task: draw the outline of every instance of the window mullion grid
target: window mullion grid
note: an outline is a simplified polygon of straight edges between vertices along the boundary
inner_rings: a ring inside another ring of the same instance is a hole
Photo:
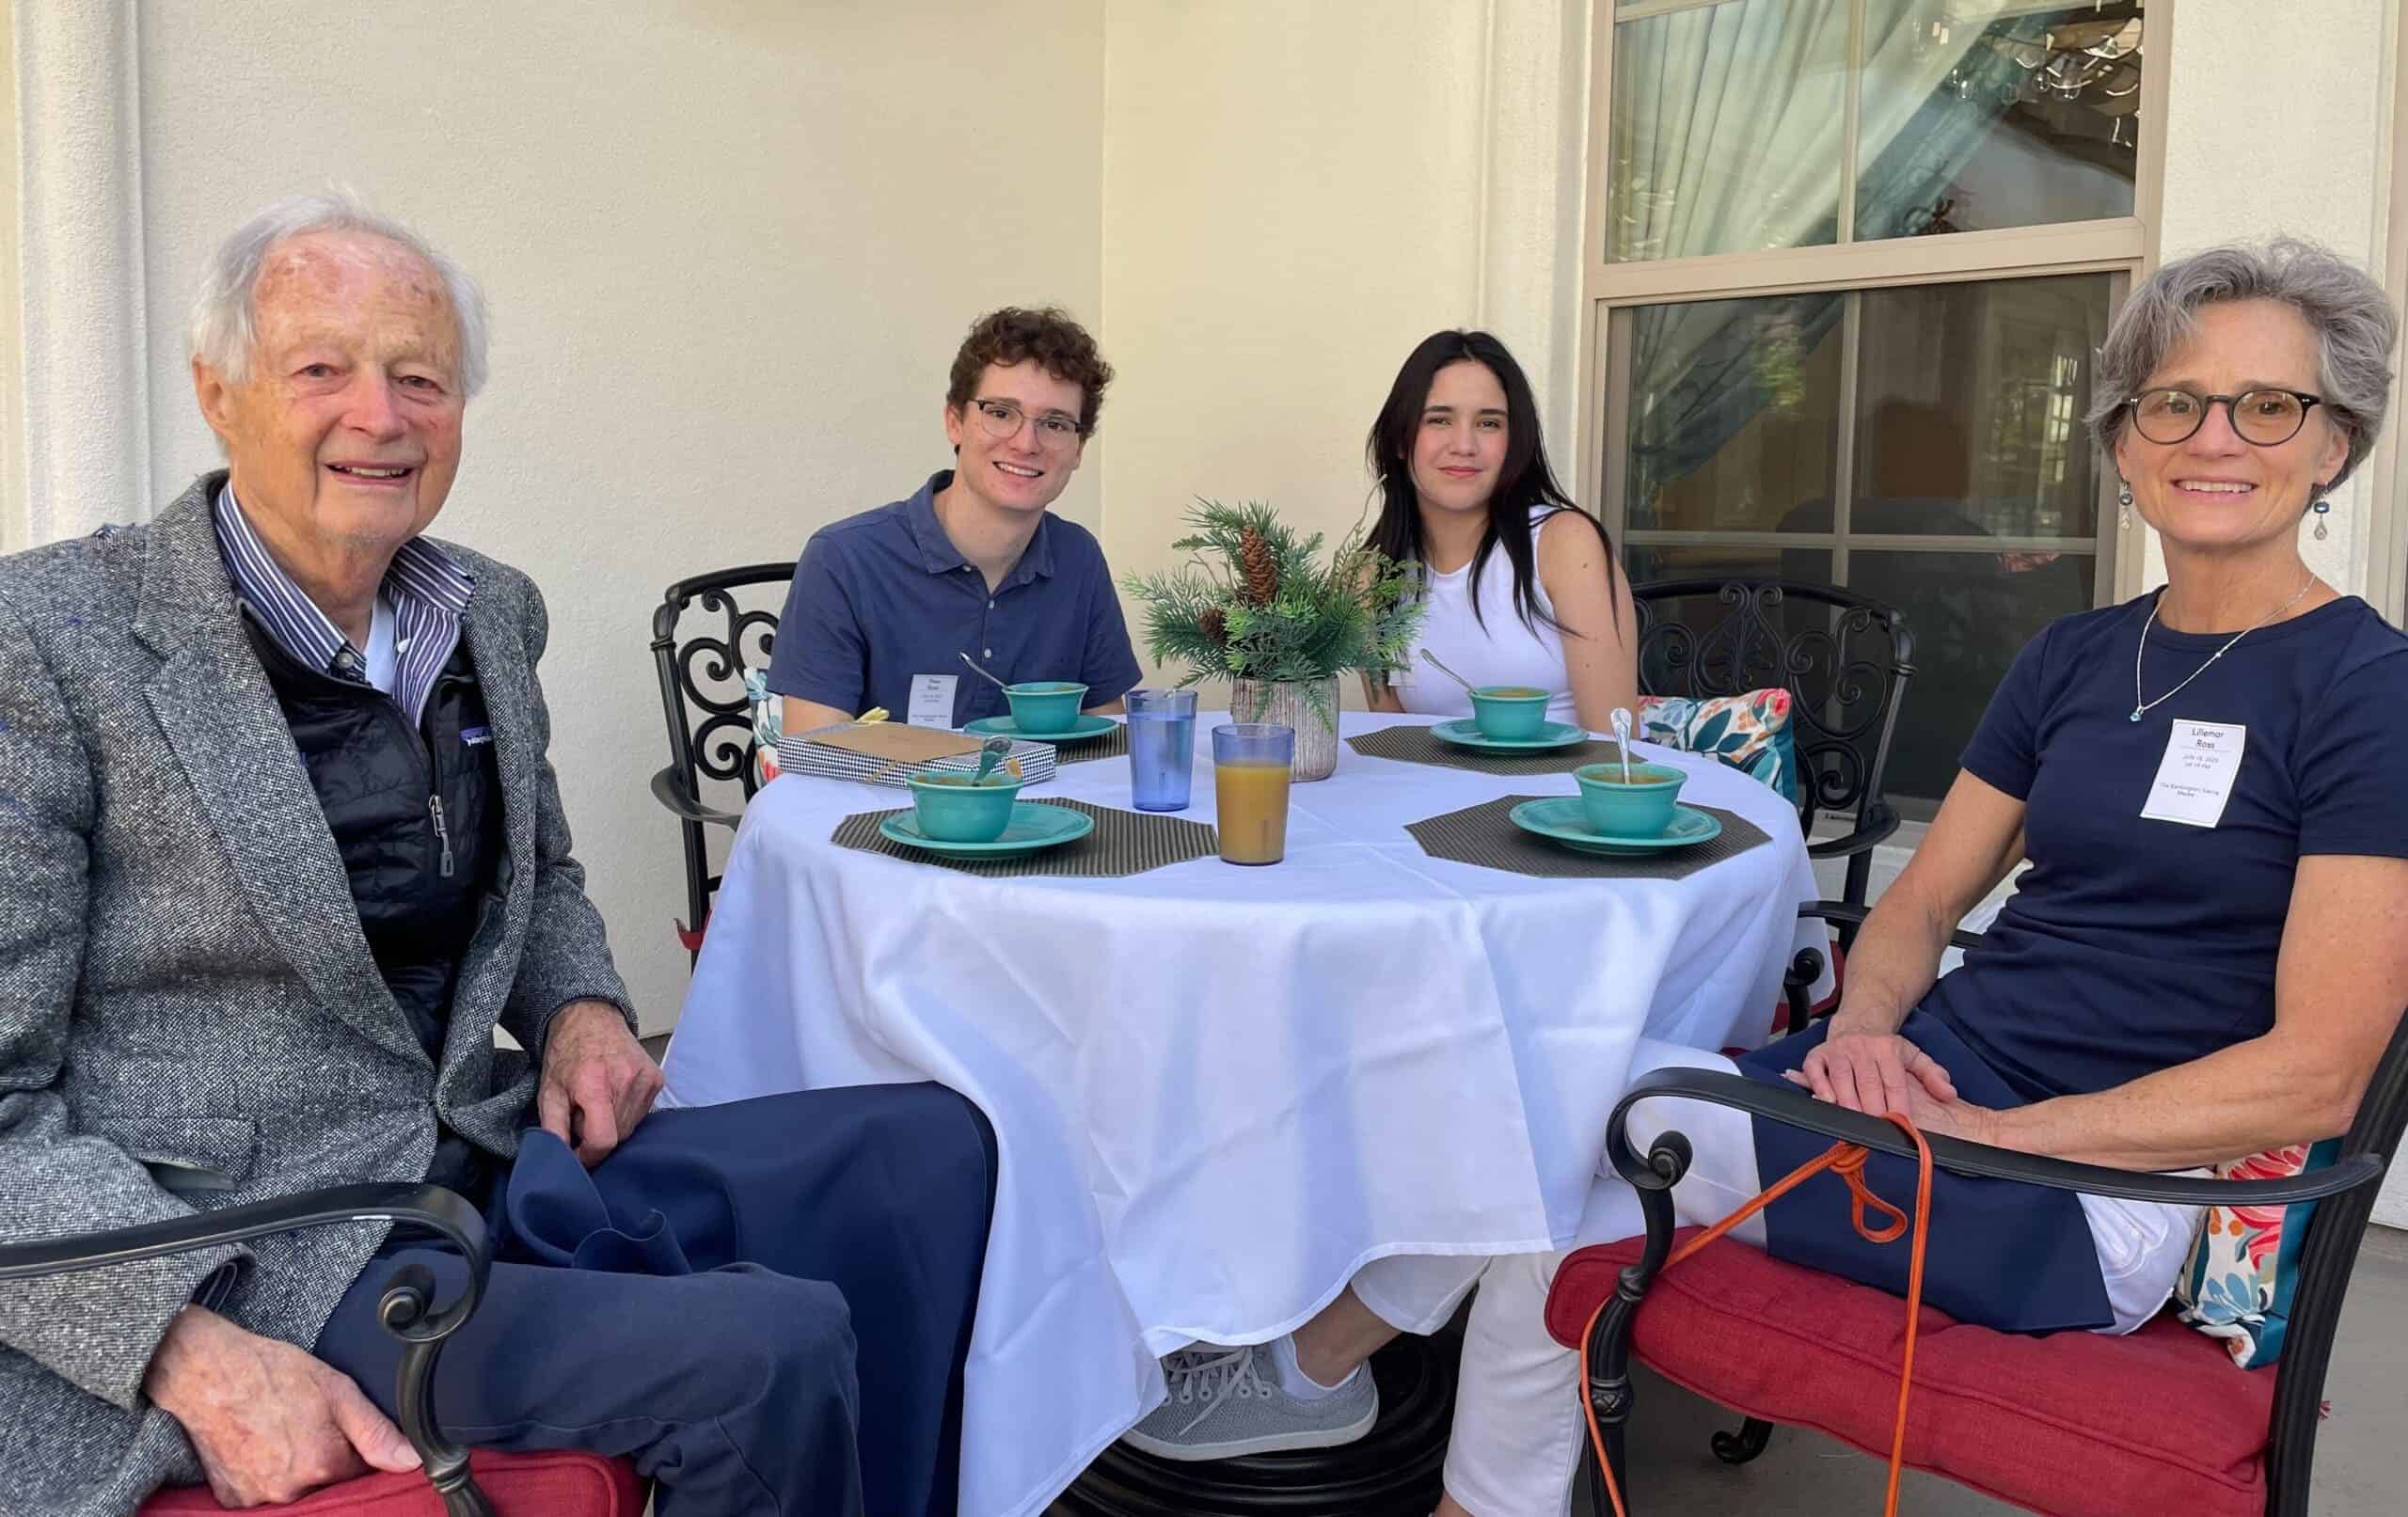
[[[1866,0],[1849,0],[1847,59],[1844,84],[1843,126],[1837,213],[1837,241],[1842,246],[1855,243],[1855,213]]]
[[[1632,316],[1627,308],[1608,308],[1600,319],[1603,351],[1600,363],[1606,397],[1600,483],[1604,505],[1603,519],[1627,538],[1631,502],[1627,499],[1632,373]]]
[[[1834,534],[1822,532],[1785,532],[1771,530],[1646,529],[1625,532],[1625,542],[1640,546],[1724,546],[1779,548],[1830,548],[1838,542]]]
[[[1833,585],[1844,587],[1849,583],[1849,538],[1857,441],[1861,336],[1861,292],[1850,292],[1843,297],[1842,341],[1832,493],[1834,545],[1831,569]]]
[[[1734,0],[1623,0],[1614,8],[1611,24],[1621,24],[1694,9],[1709,8],[1725,4],[1734,3]]]
[[[1600,498],[1628,545],[1830,546],[1833,584],[1847,585],[1852,546],[1870,551],[1965,550],[1961,545],[1853,538],[1851,517],[1861,380],[1862,292],[1870,289],[1962,281],[1988,282],[2095,272],[2123,275],[2111,307],[2117,305],[2135,272],[2154,261],[2144,234],[2155,207],[2149,177],[2162,173],[2162,156],[2144,151],[2132,216],[2065,227],[2017,228],[1948,239],[1953,248],[1969,250],[1964,259],[1904,263],[1893,245],[1856,243],[1868,0],[1850,0],[1835,246],[1826,250],[1788,249],[1800,277],[1766,278],[1761,268],[1766,253],[1706,260],[1673,291],[1652,266],[1606,263],[1602,226],[1589,256],[1598,261],[1590,292],[1599,316],[1599,376],[1606,412],[1599,466]],[[1631,312],[1644,305],[1800,293],[1818,288],[1845,294],[1831,534],[1632,531],[1626,497],[1629,411],[1634,399],[1627,350]],[[1988,549],[2002,551],[2044,547],[2094,555],[2099,600],[2114,598],[2126,547],[2102,527],[2096,538],[2027,543],[1984,540]],[[1631,14],[1615,9],[1607,27],[1661,13],[1709,7],[1715,0],[1624,0]],[[1877,262],[1841,286],[1859,246]],[[2162,62],[2149,81],[2162,132]],[[2162,43],[2166,17],[2150,15],[2148,37]],[[1609,83],[1599,93],[1598,120],[1608,119]],[[1994,245],[2012,241],[2014,257]]]
[[[1868,552],[1948,554],[1956,553],[2055,552],[2079,556],[2095,556],[2100,551],[2095,539],[2083,537],[1895,533],[1892,534],[1857,534],[1849,545],[1856,550]],[[1627,542],[1640,546],[1725,546],[1836,549],[1842,540],[1835,532],[1704,529],[1643,529],[1624,533]]]

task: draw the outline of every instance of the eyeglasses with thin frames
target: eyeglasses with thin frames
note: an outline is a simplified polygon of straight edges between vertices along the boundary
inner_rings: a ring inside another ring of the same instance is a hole
[[[972,402],[971,408],[987,435],[1001,442],[1018,435],[1024,422],[1033,419],[1016,402],[980,398]],[[1048,411],[1035,416],[1036,437],[1041,447],[1054,451],[1064,451],[1075,446],[1083,436],[1078,419],[1059,411]]]
[[[2255,447],[2275,447],[2290,441],[2303,428],[2309,410],[2323,403],[2318,395],[2277,388],[2254,389],[2235,395],[2201,395],[2177,387],[2150,389],[2127,399],[2133,426],[2145,439],[2162,445],[2180,444],[2195,435],[2215,404],[2225,403],[2234,434]]]

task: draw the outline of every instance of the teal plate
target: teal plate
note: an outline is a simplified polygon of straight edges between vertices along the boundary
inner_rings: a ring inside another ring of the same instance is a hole
[[[1521,803],[1510,811],[1509,817],[1519,828],[1578,851],[1609,856],[1638,856],[1696,845],[1718,837],[1723,830],[1720,819],[1689,804],[1677,804],[1673,820],[1663,832],[1652,837],[1608,837],[1592,829],[1578,798],[1551,798]]]
[[[1010,820],[1001,837],[983,843],[941,842],[929,838],[920,831],[915,814],[907,811],[885,818],[878,825],[880,835],[903,845],[950,859],[1006,859],[1026,855],[1083,838],[1094,830],[1094,819],[1083,813],[1050,804],[1019,800],[1014,804]]]
[[[1480,734],[1474,719],[1465,718],[1436,723],[1429,729],[1433,735],[1445,741],[1467,748],[1498,751],[1525,751],[1553,750],[1584,741],[1590,735],[1577,725],[1552,721],[1545,722],[1537,734],[1528,738],[1513,739],[1492,738]]]
[[[963,731],[983,735],[999,735],[1054,743],[1079,742],[1103,735],[1118,725],[1111,718],[1090,714],[1082,714],[1070,728],[1059,733],[1031,733],[1021,730],[1010,716],[1003,716],[974,719],[964,725]]]

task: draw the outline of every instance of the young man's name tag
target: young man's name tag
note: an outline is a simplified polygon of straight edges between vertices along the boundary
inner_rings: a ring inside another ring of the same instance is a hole
[[[948,728],[952,726],[958,676],[950,674],[921,674],[912,678],[907,723],[915,726]]]
[[[2143,818],[2210,828],[2217,826],[2229,798],[2242,763],[2245,742],[2245,726],[2177,720],[2142,814]]]

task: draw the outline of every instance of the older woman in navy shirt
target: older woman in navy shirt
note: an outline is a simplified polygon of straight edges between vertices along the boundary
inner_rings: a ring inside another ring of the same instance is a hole
[[[2220,248],[2163,267],[2133,293],[2100,352],[2091,425],[2121,481],[2120,500],[2160,534],[2168,581],[2159,593],[2054,623],[2024,650],[1997,693],[1927,837],[1861,929],[1834,1017],[1739,1061],[1753,1078],[1792,1081],[1855,1111],[1906,1114],[1925,1130],[2064,1159],[2149,1171],[2182,1170],[2339,1134],[2349,1125],[2408,995],[2408,637],[2316,577],[2301,556],[2299,531],[2372,449],[2387,406],[2395,317],[2376,282],[2320,248]],[[2198,1222],[2194,1211],[1940,1175],[1925,1295],[1956,1317],[2003,1329],[2131,1331],[2168,1301]],[[1497,1260],[1473,1310],[1443,1512],[1512,1517],[1559,1511],[1578,1454],[1575,1359],[1548,1340],[1540,1310],[1559,1256]],[[1674,1195],[1685,1221],[1713,1222],[1824,1146],[1824,1140],[1705,1105],[1658,1099],[1635,1110],[1634,1143],[1676,1127],[1695,1143],[1696,1163]],[[1782,1256],[1902,1290],[1906,1251],[1864,1244],[1825,1193],[1778,1202],[1736,1233]],[[2022,859],[2032,867],[1962,970],[1935,980],[1950,928]],[[1628,1191],[1606,1178],[1592,1199],[1583,1241],[1640,1231]],[[1868,1173],[1880,1194],[1912,1194],[1912,1165],[1892,1160]],[[1640,1065],[1713,1063],[1712,1056],[1656,1046]]]

